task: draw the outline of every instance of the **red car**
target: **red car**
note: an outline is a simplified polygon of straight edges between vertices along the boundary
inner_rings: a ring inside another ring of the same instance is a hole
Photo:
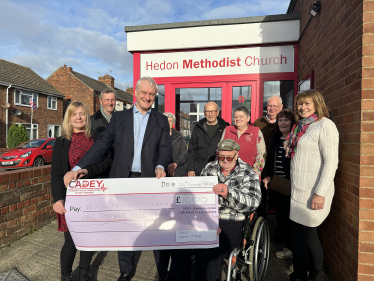
[[[52,163],[52,153],[54,144],[56,139],[54,138],[47,138],[45,139],[39,139],[27,141],[12,150],[1,155],[0,164],[0,168],[16,168],[36,166],[41,166],[47,163]]]

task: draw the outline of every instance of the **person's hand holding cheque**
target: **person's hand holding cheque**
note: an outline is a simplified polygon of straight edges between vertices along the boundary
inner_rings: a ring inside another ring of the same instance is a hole
[[[86,169],[79,169],[75,171],[70,171],[65,174],[64,178],[64,182],[66,189],[72,181],[75,181],[87,175],[88,174],[88,170]]]
[[[166,177],[166,174],[164,170],[162,169],[164,168],[158,167],[155,172],[157,179],[160,179],[162,177]]]
[[[226,184],[220,183],[218,184],[213,186],[213,192],[218,195],[221,195],[225,200],[228,196],[228,188]]]

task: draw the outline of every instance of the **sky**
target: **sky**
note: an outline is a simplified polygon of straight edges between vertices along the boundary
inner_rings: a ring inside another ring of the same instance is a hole
[[[62,1],[52,0],[1,0],[0,35],[0,58],[18,64],[29,67],[45,79],[61,66],[66,65],[73,68],[73,70],[96,79],[102,75],[109,74],[115,78],[115,86],[124,90],[128,87],[132,87],[132,54],[127,51],[127,37],[123,27],[129,26],[177,22],[270,15],[286,13],[290,0],[249,0],[245,1],[227,0],[127,0],[111,0],[107,1],[97,0],[66,0]]]

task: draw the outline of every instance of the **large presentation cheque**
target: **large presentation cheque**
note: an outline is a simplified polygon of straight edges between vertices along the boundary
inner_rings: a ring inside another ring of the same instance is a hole
[[[217,195],[213,193],[212,188],[217,183],[217,177],[183,177],[179,178],[142,178],[81,180],[70,183],[67,193],[65,207],[67,211],[66,216],[67,224],[77,249],[82,250],[100,250],[113,251],[196,248],[210,248],[219,246],[219,241],[217,233],[219,212]]]

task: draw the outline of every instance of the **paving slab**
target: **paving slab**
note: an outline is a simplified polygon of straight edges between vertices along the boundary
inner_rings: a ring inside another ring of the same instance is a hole
[[[31,281],[50,281],[60,280],[60,266],[59,261],[60,251],[64,241],[63,233],[57,232],[57,221],[53,222],[43,227],[31,234],[13,243],[9,246],[0,251],[0,272],[4,273],[14,269]],[[292,263],[292,259],[287,259],[283,260],[275,257],[275,252],[282,249],[283,245],[274,243],[274,237],[275,215],[269,215],[268,220],[270,226],[271,238],[270,257],[268,270],[265,280],[270,281],[288,281],[290,272],[289,267]],[[118,265],[117,252],[95,252],[91,267],[91,273],[95,280],[103,281],[116,280],[119,276],[119,269]],[[158,281],[158,275],[152,251],[138,252],[136,258],[138,263],[136,273],[132,281]],[[78,280],[78,273],[79,251],[75,259],[73,267],[73,280]],[[248,280],[244,274],[243,281]]]

